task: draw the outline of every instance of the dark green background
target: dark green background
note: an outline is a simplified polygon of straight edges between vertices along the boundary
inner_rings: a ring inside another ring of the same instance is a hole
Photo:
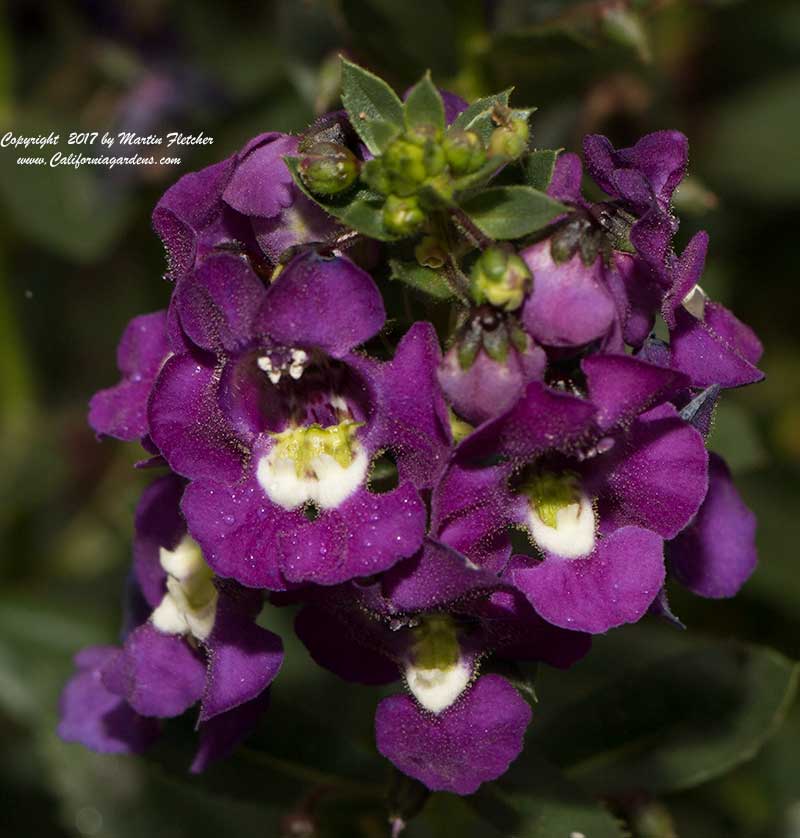
[[[0,683],[0,830],[7,836],[145,836],[280,835],[276,822],[307,803],[308,787],[327,788],[318,770],[379,781],[389,771],[372,757],[371,710],[377,695],[317,671],[290,635],[288,615],[269,617],[287,641],[288,662],[275,690],[275,706],[256,738],[267,758],[250,751],[226,776],[197,787],[140,760],[98,757],[55,739],[56,701],[74,650],[85,644],[115,641],[120,619],[119,598],[129,554],[133,506],[149,475],[129,469],[139,451],[111,440],[98,444],[84,421],[90,393],[117,380],[113,353],[121,330],[132,315],[162,307],[168,298],[162,248],[148,220],[159,194],[180,175],[228,155],[259,131],[300,129],[336,100],[336,53],[341,49],[403,90],[430,66],[438,83],[471,98],[514,84],[513,104],[536,105],[534,143],[578,151],[583,133],[600,131],[620,146],[655,128],[678,127],[691,138],[690,179],[678,193],[681,245],[701,226],[712,234],[704,288],[755,327],[765,343],[766,383],[724,396],[711,444],[728,458],[745,497],[759,515],[761,567],[735,601],[695,601],[676,588],[671,601],[690,629],[684,634],[649,621],[598,640],[591,660],[567,674],[548,675],[538,689],[542,711],[633,664],[699,643],[703,635],[769,644],[790,658],[800,657],[800,337],[796,288],[800,186],[800,3],[775,1],[631,2],[642,30],[622,32],[607,20],[612,3],[361,0],[230,3],[156,1],[7,3],[0,26],[0,134],[124,129],[199,132],[215,137],[213,146],[182,151],[181,167],[114,170],[32,169],[14,165],[19,152],[0,148]],[[718,780],[664,798],[682,838],[725,836],[793,838],[800,835],[800,712],[796,709],[758,757]],[[345,836],[385,834],[375,806],[346,793],[320,833]],[[463,808],[444,799],[408,835],[452,835]]]

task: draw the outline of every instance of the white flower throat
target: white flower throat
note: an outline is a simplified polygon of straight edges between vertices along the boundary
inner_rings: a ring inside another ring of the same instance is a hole
[[[365,479],[369,464],[369,457],[356,437],[356,432],[363,423],[346,420],[324,428],[316,423],[306,427],[295,427],[271,435],[275,441],[270,451],[259,459],[256,471],[257,481],[271,500],[286,509],[294,509],[310,501],[322,509],[335,508],[352,495]]]
[[[567,559],[575,559],[590,554],[594,548],[596,536],[596,522],[594,509],[591,500],[583,490],[577,477],[569,473],[536,472],[527,477],[520,489],[528,498],[527,526],[532,538],[541,549]]]
[[[472,678],[472,666],[462,655],[454,622],[447,614],[433,614],[423,617],[420,625],[412,630],[414,638],[404,670],[405,678],[408,688],[423,708],[433,713],[438,714],[453,704],[469,684]]]
[[[213,573],[204,560],[199,545],[187,534],[173,551],[161,547],[159,557],[161,565],[167,574],[167,591],[151,617],[152,624],[163,633],[179,635],[189,635],[200,641],[205,641],[212,632],[216,615],[218,592],[213,582]]]

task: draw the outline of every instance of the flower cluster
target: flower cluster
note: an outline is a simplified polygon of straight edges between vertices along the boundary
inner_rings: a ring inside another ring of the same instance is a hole
[[[97,435],[140,441],[151,456],[144,464],[167,471],[145,491],[136,514],[132,580],[122,645],[82,650],[62,700],[61,736],[105,752],[140,752],[158,736],[160,721],[199,705],[196,771],[229,752],[258,722],[283,659],[282,640],[256,622],[262,607],[295,607],[295,630],[317,664],[352,682],[403,685],[377,705],[374,736],[381,755],[431,789],[467,794],[502,774],[521,751],[532,708],[504,672],[516,661],[566,668],[588,653],[592,636],[653,613],[672,619],[664,587],[670,576],[701,597],[735,594],[755,567],[754,523],[721,459],[705,448],[713,411],[722,390],[758,381],[761,346],[752,331],[699,287],[709,238],[700,231],[678,252],[671,199],[687,168],[687,139],[673,130],[650,134],[629,148],[615,149],[604,136],[586,137],[582,158],[531,147],[528,110],[510,109],[506,93],[468,104],[423,80],[401,101],[380,79],[345,61],[342,111],[324,116],[301,136],[264,133],[224,162],[183,177],[159,200],[152,221],[168,252],[169,309],[133,319],[117,352],[122,381],[92,398],[89,420]],[[406,309],[396,303],[403,285],[449,316],[411,322],[393,346]],[[604,199],[583,195],[584,167]]]

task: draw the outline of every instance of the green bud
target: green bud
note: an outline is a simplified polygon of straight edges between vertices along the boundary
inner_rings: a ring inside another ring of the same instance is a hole
[[[299,167],[301,179],[312,193],[323,195],[334,195],[346,190],[355,182],[359,172],[359,162],[353,153],[343,145],[331,142],[318,142],[301,155]]]
[[[487,159],[486,151],[479,135],[471,131],[453,131],[444,139],[443,146],[445,158],[452,172],[457,175],[471,174],[481,168]]]
[[[373,187],[385,194],[393,194],[404,196],[415,194],[422,185],[444,172],[446,165],[445,156],[435,129],[426,130],[427,126],[418,126],[414,130],[393,141],[378,160],[381,170],[380,175],[371,171],[368,176]],[[378,166],[371,166],[370,170],[375,170]]]
[[[400,195],[412,194],[416,189],[427,177],[424,148],[404,138],[400,138],[391,143],[381,158],[384,169],[394,191]]]
[[[418,196],[422,208],[427,211],[435,210],[448,205],[452,202],[454,191],[454,185],[452,180],[447,173],[443,173],[425,182],[419,189]]]
[[[531,273],[526,263],[516,252],[501,247],[490,247],[483,252],[473,267],[471,275],[471,283],[473,296],[478,303],[488,302],[506,311],[513,311],[520,307],[530,287],[532,279]]]
[[[510,159],[516,159],[526,150],[529,137],[529,129],[527,120],[518,117],[510,119],[507,123],[496,128],[491,134],[489,144],[489,157],[502,157]]]
[[[579,249],[583,263],[588,267],[594,263],[600,251],[602,240],[602,235],[601,231],[589,231],[580,239]]]
[[[383,195],[387,195],[391,193],[392,189],[391,179],[385,169],[383,163],[382,158],[375,158],[368,161],[362,166],[361,175],[362,179],[370,188]]]
[[[395,195],[389,195],[384,206],[383,217],[384,227],[391,233],[401,236],[407,236],[418,232],[425,222],[425,215],[420,207],[417,199],[413,196],[402,197]]]

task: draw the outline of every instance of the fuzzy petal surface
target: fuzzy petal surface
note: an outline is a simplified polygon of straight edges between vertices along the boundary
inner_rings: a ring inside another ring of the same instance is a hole
[[[102,682],[101,669],[113,658],[121,652],[118,648],[97,646],[84,649],[76,655],[75,662],[77,671],[65,686],[60,699],[60,719],[57,733],[65,742],[77,742],[92,750],[102,753],[141,753],[155,740],[159,732],[158,720],[144,717],[136,713],[124,699],[108,690]]]
[[[345,257],[326,258],[312,252],[297,256],[270,287],[258,319],[260,330],[287,347],[302,346],[319,348],[333,357],[341,357],[376,334],[382,328],[385,318],[385,310],[380,292],[370,276]]]
[[[423,711],[410,696],[393,696],[383,700],[377,708],[375,723],[377,749],[400,770],[421,782],[433,791],[447,791],[462,795],[472,794],[483,783],[500,777],[522,750],[524,733],[531,719],[531,709],[507,680],[491,674],[480,678],[450,708],[435,716]]]
[[[730,597],[736,594],[755,569],[757,558],[755,538],[756,517],[744,503],[735,486],[729,469],[719,456],[712,453],[710,457],[710,481],[707,495],[694,520],[674,539],[667,544],[667,554],[671,570],[679,581],[695,594],[712,598]]]
[[[198,653],[192,649],[183,637],[163,633],[147,622],[130,634],[121,653],[110,661],[103,671],[103,683],[112,692],[125,699],[136,712],[144,716],[166,718],[180,715],[199,700],[203,693],[206,676],[206,666]]]
[[[166,311],[160,311],[134,317],[124,331],[117,350],[117,364],[123,378],[116,386],[98,392],[91,398],[89,413],[89,424],[98,435],[107,435],[126,441],[142,438],[148,433],[147,400],[157,374],[169,351],[166,326]]]
[[[208,675],[206,687],[202,700],[200,721],[204,722],[232,710],[253,700],[263,692],[277,675],[283,660],[283,645],[281,639],[274,633],[257,625],[253,617],[244,610],[235,596],[220,594],[213,630],[204,645],[208,656]]]
[[[636,622],[643,616],[663,585],[665,574],[662,540],[653,532],[636,527],[623,527],[598,542],[594,551],[587,558],[570,560],[549,556],[537,565],[512,571],[512,580],[546,621],[562,628],[597,634],[623,624]]]

